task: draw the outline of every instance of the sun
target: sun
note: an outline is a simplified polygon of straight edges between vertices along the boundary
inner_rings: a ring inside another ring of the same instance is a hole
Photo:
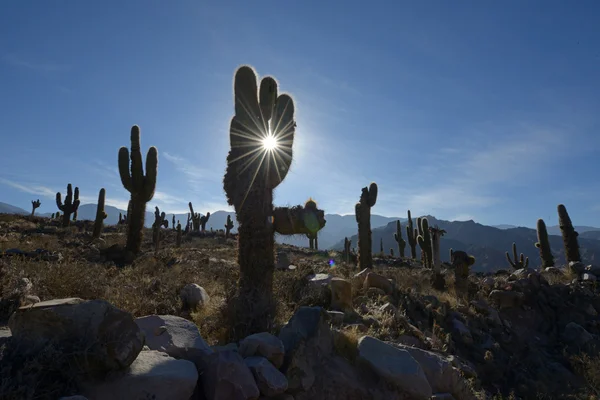
[[[269,133],[262,141],[262,145],[265,150],[270,151],[276,150],[278,147],[278,143],[277,139],[274,135],[270,134]]]

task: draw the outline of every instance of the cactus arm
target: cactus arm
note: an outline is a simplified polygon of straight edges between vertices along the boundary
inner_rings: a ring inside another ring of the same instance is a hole
[[[121,147],[118,154],[118,167],[121,180],[124,187],[127,191],[132,192],[133,190],[132,183],[132,179],[130,174],[129,165],[129,150],[125,147]]]
[[[146,174],[144,178],[144,197],[147,202],[151,200],[154,196],[157,178],[158,157],[158,153],[156,147],[152,146],[148,151],[146,159]]]

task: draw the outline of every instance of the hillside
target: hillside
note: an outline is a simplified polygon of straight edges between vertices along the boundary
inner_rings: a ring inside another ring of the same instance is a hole
[[[0,202],[0,213],[9,214],[17,214],[26,215],[30,213],[23,209],[6,203]]]
[[[463,250],[475,256],[477,261],[472,271],[487,272],[510,268],[505,256],[505,251],[511,251],[512,243],[516,242],[518,252],[523,253],[530,258],[530,267],[538,267],[540,263],[539,251],[533,246],[537,241],[537,232],[533,229],[521,227],[517,228],[503,229],[487,226],[471,221],[447,221],[439,220],[431,216],[427,216],[430,226],[438,225],[442,229],[446,230],[446,234],[442,237],[440,245],[441,256],[443,261],[449,261],[449,249]],[[383,227],[372,228],[373,251],[378,254],[380,247],[380,241],[383,237],[384,249],[387,255],[392,247],[397,255],[397,244],[393,236],[396,231],[395,221]],[[579,242],[583,259],[588,262],[593,262],[600,253],[600,241],[580,235]],[[549,240],[557,265],[565,263],[562,236],[550,235]],[[343,239],[332,247],[337,250],[343,249]],[[351,235],[352,246],[356,247],[357,235]],[[403,237],[406,241],[405,223],[403,224]],[[410,251],[407,245],[406,254]],[[416,225],[416,220],[412,223]]]

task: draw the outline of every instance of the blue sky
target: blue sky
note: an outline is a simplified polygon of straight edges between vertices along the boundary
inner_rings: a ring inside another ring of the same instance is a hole
[[[149,206],[157,205],[166,212],[186,212],[188,200],[201,212],[228,209],[221,184],[228,150],[228,126],[233,112],[232,77],[240,64],[252,64],[261,76],[272,75],[279,81],[281,90],[293,94],[297,109],[293,168],[275,193],[275,205],[296,205],[312,195],[328,213],[352,214],[362,187],[376,180],[380,195],[372,213],[391,216],[431,214],[441,219],[473,219],[480,223],[534,226],[538,217],[556,223],[556,204],[565,203],[575,224],[600,226],[600,158],[600,4],[596,1],[370,1],[255,1],[110,1],[99,2],[49,1],[0,2],[0,201],[28,209],[32,198],[42,199],[41,212],[55,212],[54,195],[59,190],[64,194],[68,181],[80,188],[82,203],[95,202],[100,186],[107,189],[107,203],[124,208],[129,197],[117,175],[117,148],[128,144],[131,124],[141,126],[143,151],[154,144],[159,150],[159,172],[156,196]]]

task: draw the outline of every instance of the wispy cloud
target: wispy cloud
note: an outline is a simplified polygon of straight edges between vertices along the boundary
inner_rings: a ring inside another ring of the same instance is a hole
[[[57,192],[47,187],[35,184],[31,185],[27,185],[15,182],[4,178],[0,178],[0,183],[14,188],[26,193],[37,195],[45,197],[55,197]]]
[[[220,182],[223,175],[223,171],[218,171],[215,169],[207,169],[198,167],[188,160],[180,156],[171,154],[167,152],[163,152],[162,155],[165,159],[174,164],[177,170],[185,174],[191,186],[192,190],[201,182]]]
[[[4,62],[14,67],[29,69],[29,70],[46,73],[59,72],[64,72],[70,70],[71,67],[68,65],[49,62],[32,61],[23,58],[14,54],[5,54],[2,58]]]

